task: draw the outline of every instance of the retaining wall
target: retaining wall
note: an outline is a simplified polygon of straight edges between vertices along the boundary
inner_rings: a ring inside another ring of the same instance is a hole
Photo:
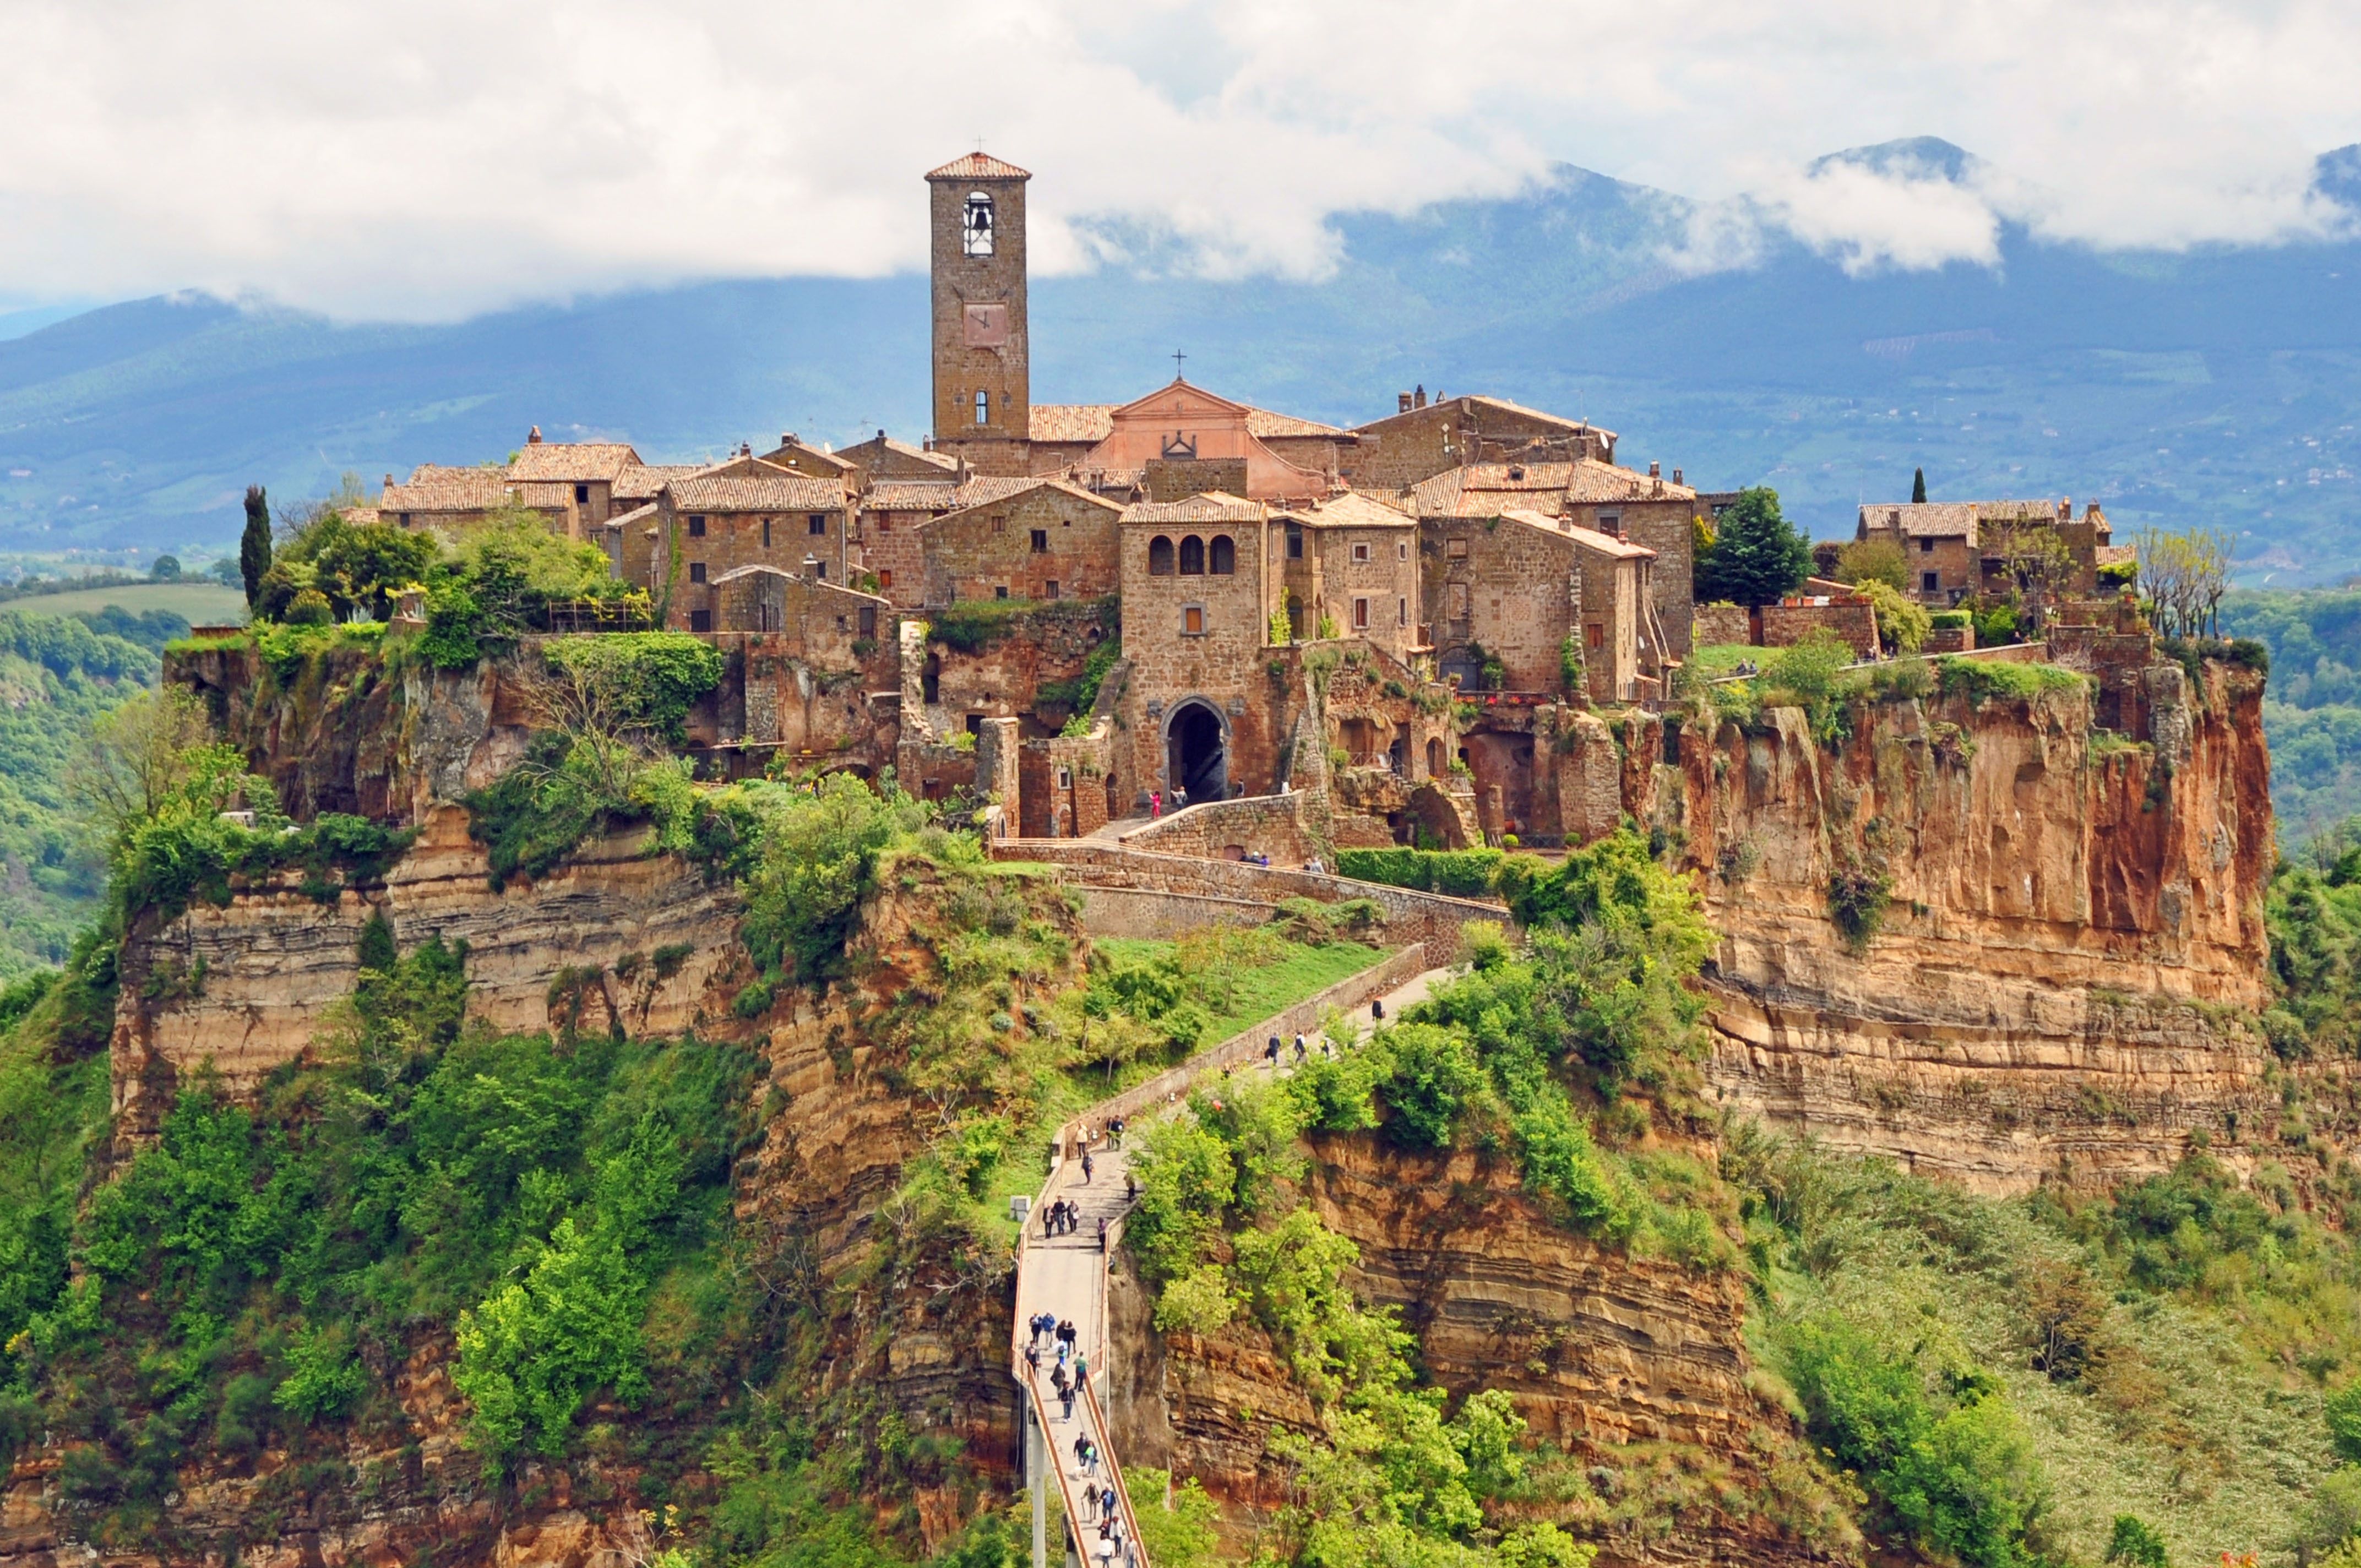
[[[1078,890],[1082,897],[1084,925],[1093,937],[1170,940],[1211,926],[1259,927],[1271,919],[1271,906],[1266,903],[1232,898],[1159,892],[1143,889],[1082,885]]]

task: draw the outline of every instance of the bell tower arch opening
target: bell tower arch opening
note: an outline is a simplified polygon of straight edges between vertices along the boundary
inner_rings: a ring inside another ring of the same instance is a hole
[[[1165,730],[1165,787],[1184,789],[1191,804],[1226,798],[1228,792],[1227,760],[1227,725],[1217,709],[1202,698],[1191,698],[1174,707],[1167,718]]]
[[[1026,194],[1029,172],[978,151],[929,171],[932,390],[932,431],[938,442],[958,444],[1027,441],[1030,428]],[[1021,461],[981,464],[988,471],[1024,472]]]

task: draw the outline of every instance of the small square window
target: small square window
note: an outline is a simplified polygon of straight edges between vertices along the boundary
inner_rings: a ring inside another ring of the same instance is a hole
[[[1049,549],[1049,535],[1046,530],[1038,529],[1030,531],[1030,547],[1033,554],[1046,554]]]
[[[1447,558],[1455,560],[1463,560],[1468,556],[1468,541],[1463,537],[1454,537],[1448,541],[1446,550]]]
[[[1924,554],[1931,554],[1935,547],[1935,539],[1930,536],[1922,536],[1918,542],[1920,552]]]
[[[1057,787],[1060,789],[1071,789],[1072,785],[1072,775],[1071,768],[1060,767],[1057,773]]]
[[[825,536],[828,532],[828,518],[826,514],[809,514],[807,521],[807,533],[812,536]]]
[[[689,579],[692,583],[702,584],[707,582],[707,565],[702,562],[692,562],[689,566]]]
[[[690,611],[690,630],[694,632],[709,632],[712,629],[712,617],[710,609],[700,609]]]
[[[1206,630],[1203,607],[1191,606],[1184,609],[1182,631],[1186,635],[1202,635]]]
[[[1937,572],[1927,572],[1922,575],[1922,592],[1930,594],[1939,592],[1940,588],[1939,576]]]
[[[891,514],[882,512],[877,514],[874,520],[876,530],[880,534],[891,532]]]
[[[994,589],[994,599],[1005,600],[1009,598],[1009,590],[1005,585],[997,585]]]
[[[881,588],[889,588],[893,587],[894,576],[892,569],[880,569],[877,575]]]
[[[692,515],[687,520],[687,532],[689,537],[705,537],[707,531],[707,519],[700,515]]]
[[[1356,543],[1352,545],[1351,559],[1356,563],[1366,563],[1371,559],[1371,548],[1367,543]]]
[[[1061,598],[1061,590],[1060,581],[1052,579],[1046,582],[1044,598],[1048,600],[1054,601]]]
[[[1597,650],[1603,646],[1603,627],[1596,622],[1586,625],[1586,645],[1588,649]]]
[[[586,484],[577,484],[574,488],[576,503],[587,505],[589,500],[589,487]]]

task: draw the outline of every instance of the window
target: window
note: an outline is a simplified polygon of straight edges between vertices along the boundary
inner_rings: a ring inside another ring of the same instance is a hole
[[[876,630],[876,609],[874,606],[864,605],[859,609],[858,616],[859,635],[865,637],[873,637]]]
[[[815,567],[815,575],[818,580],[826,581],[828,577],[828,566],[826,562],[814,560],[812,564]]]
[[[1030,530],[1030,551],[1035,554],[1046,554],[1049,550],[1049,537],[1048,531],[1044,529]]]
[[[879,512],[873,520],[877,533],[884,534],[891,532],[891,513]]]
[[[1287,548],[1287,559],[1301,559],[1303,555],[1303,533],[1300,525],[1291,522],[1288,525],[1286,533]]]
[[[819,514],[809,514],[807,520],[807,533],[811,536],[825,536],[828,532],[828,518],[825,513]]]
[[[1367,563],[1372,559],[1371,547],[1367,543],[1355,543],[1351,548],[1351,559],[1356,563]]]
[[[1935,539],[1931,536],[1922,536],[1918,541],[1919,551],[1923,554],[1932,554],[1935,546]]]
[[[689,568],[689,579],[692,583],[702,584],[707,582],[707,569],[705,562],[691,562]]]
[[[1446,548],[1446,558],[1453,560],[1465,560],[1468,554],[1468,541],[1463,537],[1454,537],[1448,541]]]
[[[772,546],[773,542],[772,533],[772,519],[764,518],[762,524],[762,541],[763,548],[768,549]]]
[[[1585,630],[1586,635],[1585,640],[1587,649],[1598,650],[1603,647],[1603,628],[1600,624],[1594,622],[1587,625]]]
[[[992,520],[992,532],[996,535],[1005,534],[1006,530],[1006,518],[1003,516],[994,516]]]
[[[1180,545],[1179,570],[1180,575],[1205,575],[1205,554],[1203,542],[1199,536],[1190,535],[1183,538]]]
[[[1409,561],[1409,546],[1407,542],[1400,542],[1398,545],[1398,561],[1405,562]]]
[[[1052,579],[1046,582],[1044,597],[1047,600],[1055,601],[1061,598],[1060,586],[1060,581]]]
[[[1061,767],[1057,770],[1057,787],[1060,789],[1072,789],[1072,775],[1071,768]]]
[[[1620,512],[1601,512],[1598,518],[1598,531],[1620,537],[1621,527]]]
[[[577,504],[587,505],[589,500],[589,487],[586,484],[577,484],[574,487],[575,499]]]
[[[687,532],[689,537],[704,537],[707,532],[707,519],[700,515],[692,515],[687,520]]]
[[[1929,571],[1922,574],[1922,592],[1932,594],[1940,591],[1939,576],[1938,573]]]
[[[974,405],[973,422],[981,427],[989,423],[990,407],[990,395],[988,390],[980,389],[974,393]]]
[[[690,630],[694,632],[709,632],[712,629],[712,612],[708,609],[700,609],[690,611]]]
[[[877,575],[881,589],[889,589],[893,587],[894,574],[890,568],[880,570]]]
[[[1182,629],[1184,635],[1202,635],[1205,630],[1204,611],[1202,606],[1190,606],[1183,609]]]
[[[984,192],[975,191],[967,195],[963,205],[962,226],[962,254],[972,257],[988,257],[994,254],[994,205],[992,197]]]
[[[1148,549],[1148,571],[1150,576],[1170,576],[1174,574],[1174,548],[1172,541],[1167,536],[1158,535],[1151,540]]]
[[[1005,585],[995,585],[994,598],[999,600],[1006,600],[1009,597],[1009,590]]]
[[[1369,600],[1366,598],[1356,598],[1353,601],[1353,624],[1356,630],[1367,630],[1369,625]]]
[[[1407,598],[1398,598],[1398,626],[1405,627],[1409,625],[1407,611]]]
[[[1216,535],[1211,542],[1209,556],[1210,574],[1225,576],[1234,574],[1235,565],[1235,545],[1229,535]]]

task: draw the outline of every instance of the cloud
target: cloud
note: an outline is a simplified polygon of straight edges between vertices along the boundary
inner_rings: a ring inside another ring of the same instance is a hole
[[[1855,269],[1990,259],[2004,220],[2057,239],[2112,247],[2271,241],[2318,231],[2341,214],[2306,196],[2313,154],[2360,137],[2361,8],[2313,0],[1940,0],[1924,6],[1823,0],[1769,9],[1728,0],[1664,0],[1642,14],[1598,0],[939,0],[784,6],[750,0],[577,0],[562,8],[410,0],[401,5],[218,0],[204,8],[135,0],[5,0],[10,47],[0,59],[0,293],[42,300],[196,287],[359,316],[443,319],[507,303],[697,276],[886,272],[924,264],[922,170],[975,144],[1034,169],[1036,263],[1046,269],[1146,263],[1215,276],[1318,277],[1339,258],[1335,214],[1514,192],[1561,159],[1705,199],[1688,261],[1717,266],[1755,253],[1762,225],[1783,225]],[[1986,159],[1974,180],[1806,161],[1828,149],[1918,134],[1940,135]]]

